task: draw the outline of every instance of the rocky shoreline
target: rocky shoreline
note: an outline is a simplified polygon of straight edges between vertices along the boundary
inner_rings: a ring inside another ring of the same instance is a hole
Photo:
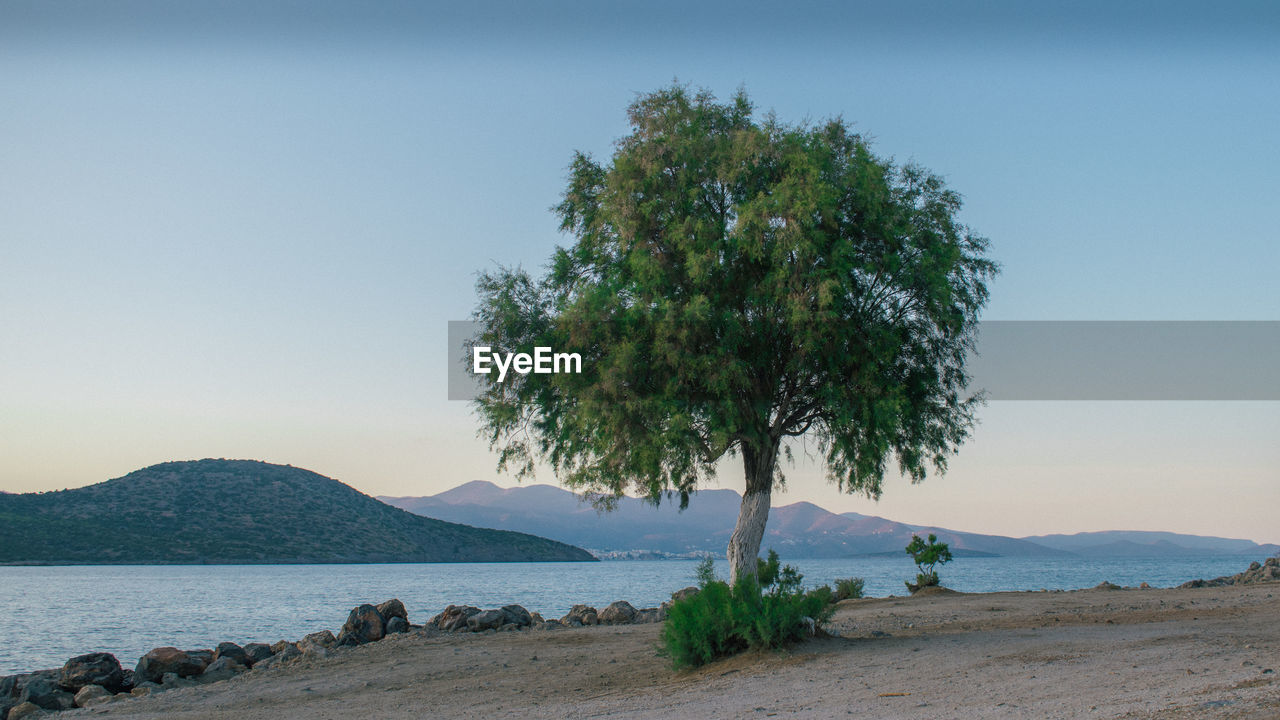
[[[222,642],[212,649],[181,650],[174,647],[158,647],[143,655],[132,670],[123,667],[112,653],[94,652],[70,658],[62,667],[0,677],[0,719],[17,720],[75,708],[92,707],[175,689],[223,681],[247,672],[287,666],[303,658],[326,657],[394,635],[413,633],[426,637],[447,633],[489,633],[519,631],[546,631],[571,627],[657,623],[665,619],[670,601],[657,608],[636,608],[627,601],[617,601],[601,609],[586,605],[575,605],[560,619],[547,619],[516,604],[486,610],[471,605],[451,605],[422,625],[411,624],[404,604],[396,598],[375,605],[366,603],[352,609],[337,635],[328,629],[310,634],[295,642],[282,640],[272,644]],[[673,601],[698,591],[691,586],[673,594]]]

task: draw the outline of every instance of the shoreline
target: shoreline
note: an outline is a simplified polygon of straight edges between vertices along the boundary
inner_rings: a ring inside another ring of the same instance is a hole
[[[448,633],[413,631],[341,652],[300,658],[295,664],[247,672],[225,680],[67,712],[70,718],[109,710],[110,717],[213,719],[343,717],[568,717],[605,715],[627,717],[732,716],[829,717],[850,711],[888,718],[1116,717],[1121,718],[1274,718],[1280,699],[1275,663],[1280,654],[1280,583],[1221,587],[982,593],[846,600],[839,604],[827,637],[810,640],[778,653],[749,653],[678,674],[654,651],[660,625],[619,625],[518,632]]]

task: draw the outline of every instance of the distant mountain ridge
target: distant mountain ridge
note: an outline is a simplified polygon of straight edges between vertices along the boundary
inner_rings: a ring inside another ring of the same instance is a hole
[[[486,481],[473,481],[430,497],[380,497],[384,502],[427,517],[534,533],[604,553],[633,554],[644,551],[663,554],[723,553],[737,516],[741,496],[731,489],[701,490],[683,513],[670,503],[656,507],[636,498],[622,498],[616,511],[602,515],[572,492],[545,483],[504,489]],[[851,513],[836,514],[806,501],[772,508],[762,548],[775,548],[783,557],[830,558],[883,554],[901,554],[913,533],[933,533],[950,545],[956,556],[1033,556],[1146,557],[1207,554],[1272,554],[1280,552],[1280,545],[1259,545],[1250,541],[1155,532],[1121,531],[1016,538],[902,523],[880,517]]]
[[[109,481],[75,489],[41,493],[0,494],[0,564],[295,563],[589,561],[596,559],[581,548],[525,533],[480,528],[422,517],[383,503],[340,482],[304,469],[255,461],[210,459],[158,464]]]

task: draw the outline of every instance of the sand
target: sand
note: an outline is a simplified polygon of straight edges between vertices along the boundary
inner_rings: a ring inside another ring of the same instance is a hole
[[[829,627],[836,636],[812,639],[784,651],[740,655],[691,672],[675,673],[655,651],[660,625],[644,625],[480,634],[404,635],[282,668],[253,671],[224,682],[176,690],[72,712],[68,717],[105,714],[109,718],[261,719],[326,718],[770,718],[1162,718],[1280,718],[1280,583],[1237,587],[934,595],[922,597],[843,601]]]

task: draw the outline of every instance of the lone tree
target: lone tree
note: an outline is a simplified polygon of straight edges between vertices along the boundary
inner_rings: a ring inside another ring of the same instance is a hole
[[[817,125],[785,125],[770,114],[758,120],[744,91],[722,104],[711,93],[675,86],[639,96],[628,110],[631,128],[605,165],[577,152],[557,215],[573,244],[556,249],[545,278],[506,268],[480,276],[477,344],[530,355],[538,346],[582,354],[580,374],[490,374],[476,403],[484,434],[499,454],[498,468],[528,476],[539,461],[549,464],[563,484],[587,492],[606,507],[628,490],[658,502],[678,498],[682,508],[726,456],[742,458],[746,482],[740,513],[727,550],[733,580],[754,573],[774,488],[785,483],[779,464],[796,438],[811,437],[832,481],[844,490],[878,498],[889,461],[917,483],[931,465],[939,474],[972,428],[978,396],[966,393],[965,361],[996,265],[984,255],[988,242],[956,221],[961,198],[927,170],[882,159],[840,118]]]

